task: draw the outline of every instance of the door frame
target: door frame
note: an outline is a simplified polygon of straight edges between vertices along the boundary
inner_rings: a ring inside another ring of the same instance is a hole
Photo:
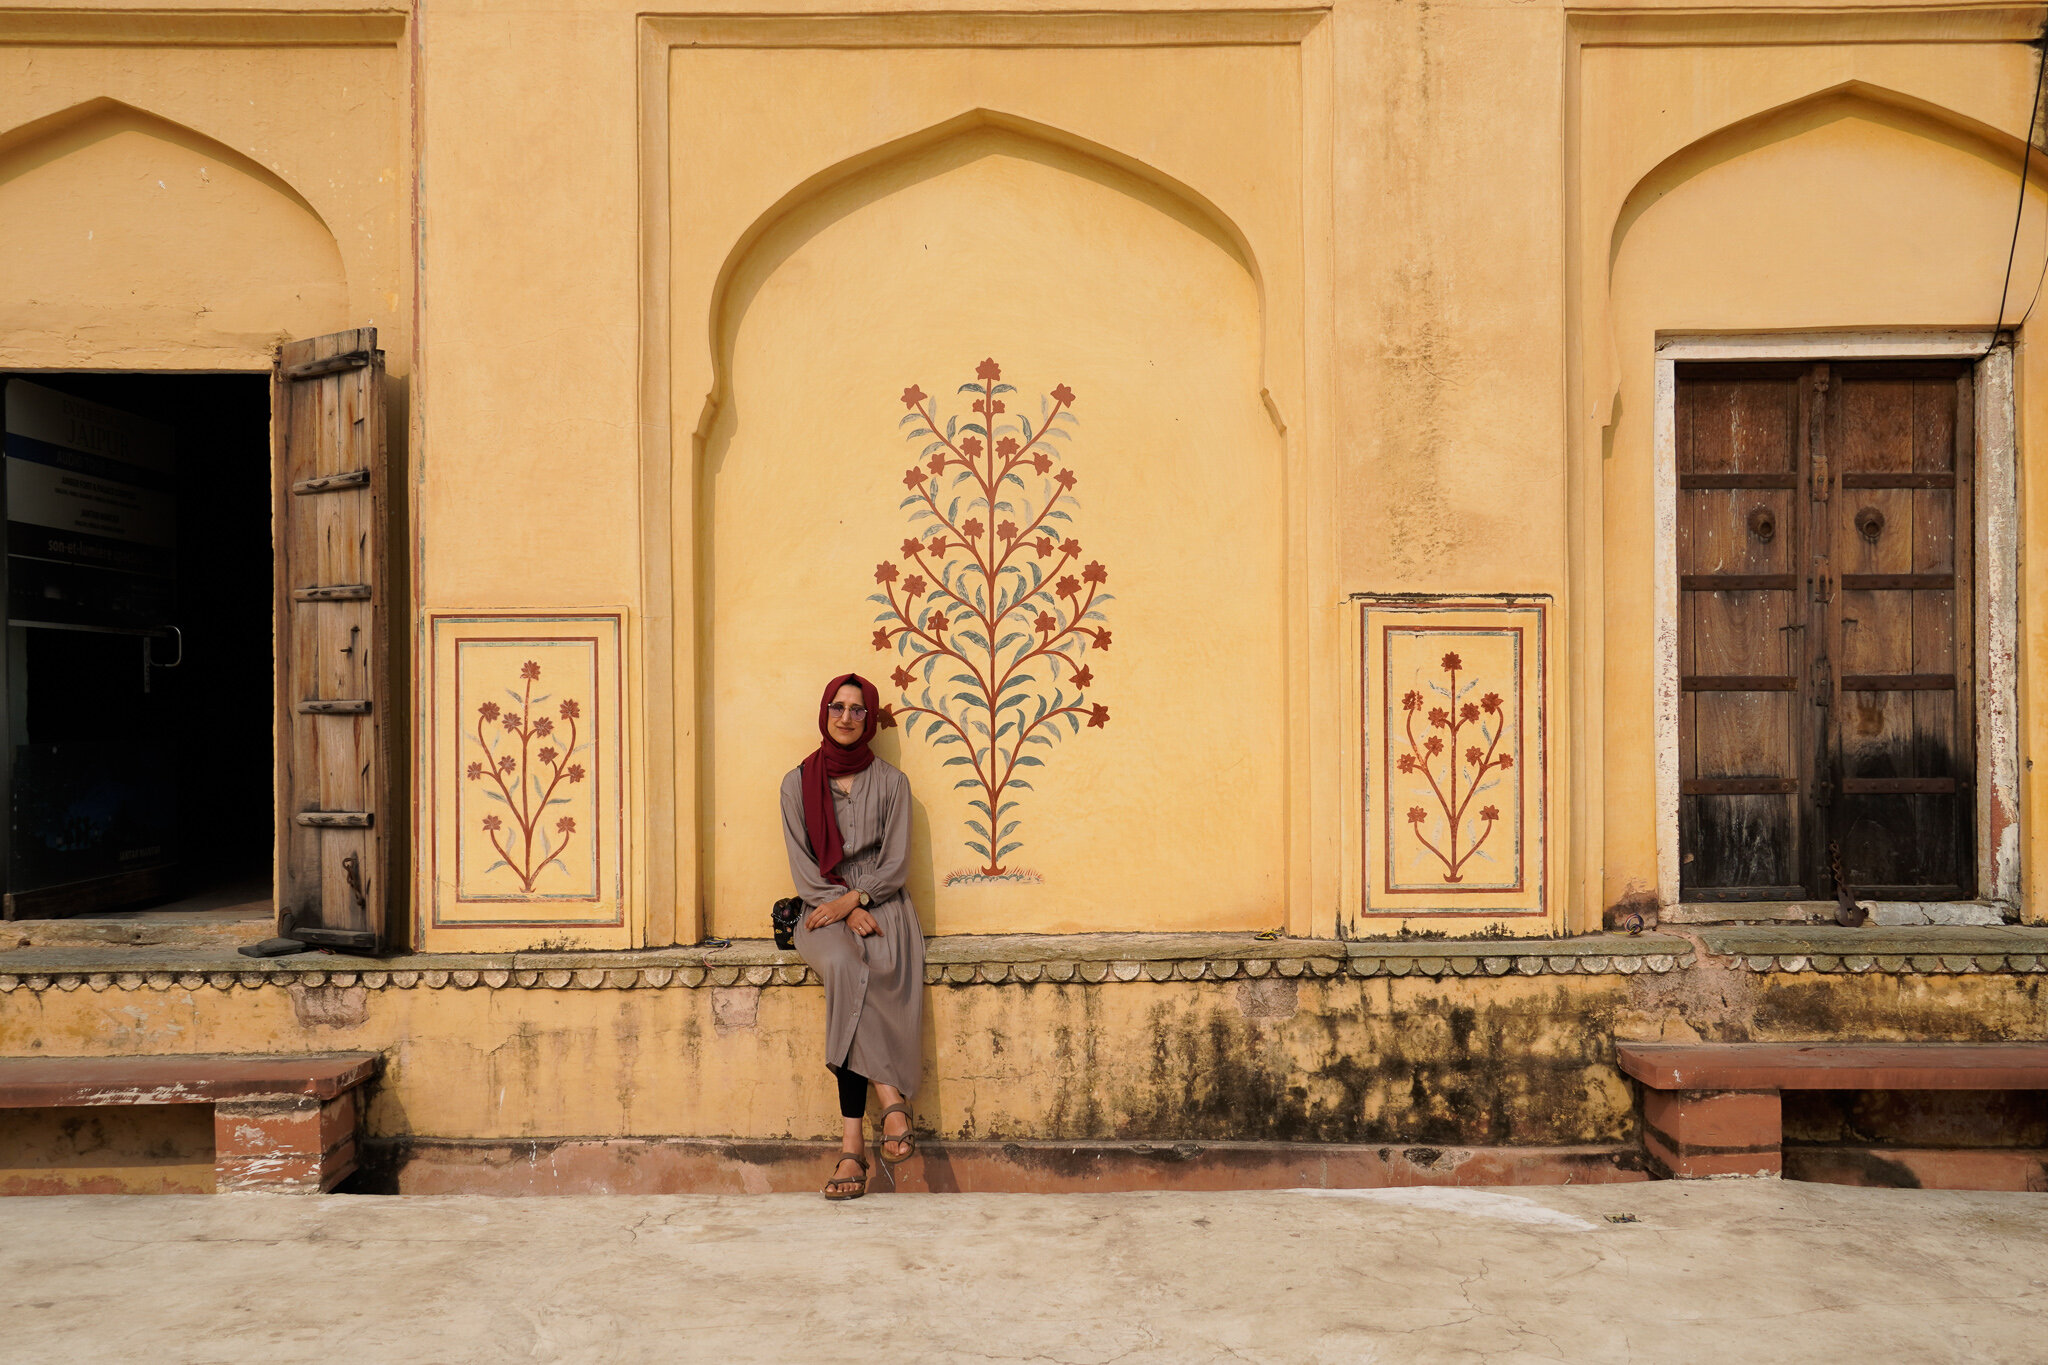
[[[1679,719],[1676,396],[1678,364],[1690,362],[1961,360],[1972,362],[1976,436],[1972,533],[1976,751],[1976,834],[1977,902],[2015,907],[2019,897],[2018,595],[2019,529],[2011,347],[2005,341],[1987,347],[1983,330],[1898,329],[1740,335],[1657,334],[1653,434],[1653,662],[1657,876],[1659,905],[1669,908],[1680,904]],[[1716,902],[1723,918],[1738,918],[1758,905]]]

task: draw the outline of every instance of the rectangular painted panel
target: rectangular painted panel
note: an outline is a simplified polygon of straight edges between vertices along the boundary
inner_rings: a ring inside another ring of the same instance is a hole
[[[1360,607],[1363,711],[1364,912],[1369,915],[1543,916],[1548,914],[1547,598],[1493,599],[1384,598],[1364,601]]]

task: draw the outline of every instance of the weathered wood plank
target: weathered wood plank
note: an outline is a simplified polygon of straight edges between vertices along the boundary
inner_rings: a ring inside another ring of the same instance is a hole
[[[387,639],[380,586],[385,576],[382,522],[388,478],[384,467],[381,359],[372,329],[357,329],[282,347],[274,383],[279,408],[275,511],[283,560],[279,591],[280,787],[285,814],[280,825],[280,902],[307,933],[342,934],[348,946],[373,945],[383,930],[392,841],[374,818],[389,799],[384,787],[393,769],[384,751],[387,675],[381,651]]]

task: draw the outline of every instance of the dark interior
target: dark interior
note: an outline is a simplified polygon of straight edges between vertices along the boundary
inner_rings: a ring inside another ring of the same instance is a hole
[[[9,666],[15,836],[8,869],[10,892],[75,882],[107,874],[106,841],[86,852],[86,838],[64,839],[66,823],[121,822],[119,857],[165,867],[158,894],[111,909],[181,908],[207,910],[268,900],[272,838],[272,706],[269,382],[261,375],[123,375],[33,373],[18,378],[161,423],[175,432],[175,583],[138,586],[133,575],[103,577],[131,586],[121,608],[158,628],[155,635],[18,625],[41,568],[28,559],[11,559],[10,639],[20,655]],[[161,667],[144,668],[144,648]]]

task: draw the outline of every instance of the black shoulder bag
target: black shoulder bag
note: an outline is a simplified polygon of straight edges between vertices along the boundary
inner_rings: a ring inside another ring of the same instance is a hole
[[[771,908],[771,917],[774,941],[778,949],[789,950],[793,949],[793,936],[799,920],[806,908],[801,897],[790,897],[776,901]]]

